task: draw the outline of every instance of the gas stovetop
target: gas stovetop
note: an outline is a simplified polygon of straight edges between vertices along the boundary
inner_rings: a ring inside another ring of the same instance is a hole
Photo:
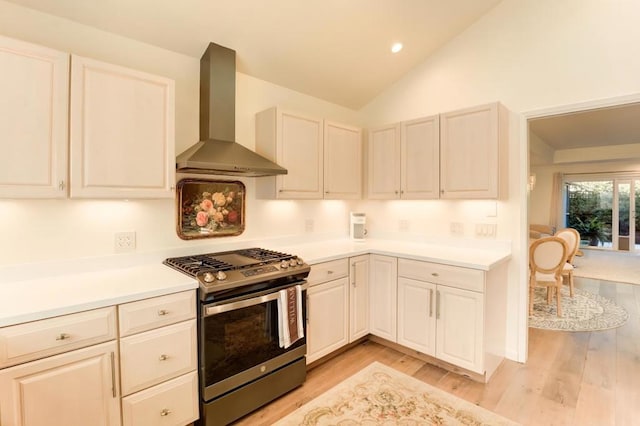
[[[168,258],[162,263],[195,278],[199,281],[201,293],[208,294],[220,293],[228,290],[260,283],[263,288],[294,278],[303,279],[308,275],[310,268],[304,261],[297,256],[259,248],[250,248],[223,252]]]

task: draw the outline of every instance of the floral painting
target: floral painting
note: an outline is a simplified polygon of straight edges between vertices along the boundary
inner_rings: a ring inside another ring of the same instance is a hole
[[[177,232],[179,237],[186,240],[191,239],[240,235],[244,230],[244,211],[245,187],[242,182],[235,181],[190,179],[183,179],[177,183],[178,199],[178,219]]]

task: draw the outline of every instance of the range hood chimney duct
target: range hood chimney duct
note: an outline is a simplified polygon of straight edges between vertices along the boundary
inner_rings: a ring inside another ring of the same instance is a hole
[[[243,176],[259,177],[286,174],[286,169],[235,142],[235,86],[236,68],[235,63],[236,55],[235,51],[211,42],[200,60],[200,141],[179,155],[176,161],[177,172],[186,173]]]

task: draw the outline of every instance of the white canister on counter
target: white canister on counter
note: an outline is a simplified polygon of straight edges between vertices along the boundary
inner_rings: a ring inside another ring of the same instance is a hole
[[[350,212],[350,236],[353,240],[360,241],[364,241],[367,232],[366,229],[366,217],[365,213],[360,213]]]

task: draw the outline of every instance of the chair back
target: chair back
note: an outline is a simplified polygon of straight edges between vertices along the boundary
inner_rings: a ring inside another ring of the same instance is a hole
[[[578,231],[572,228],[563,228],[556,232],[555,236],[562,238],[566,242],[567,246],[567,262],[572,264],[575,256],[578,250],[580,241],[580,235]]]
[[[530,247],[529,260],[529,265],[531,272],[534,276],[538,272],[545,274],[552,274],[557,277],[561,275],[564,264],[567,258],[567,246],[565,242],[562,238],[554,236],[542,238],[533,242]]]

